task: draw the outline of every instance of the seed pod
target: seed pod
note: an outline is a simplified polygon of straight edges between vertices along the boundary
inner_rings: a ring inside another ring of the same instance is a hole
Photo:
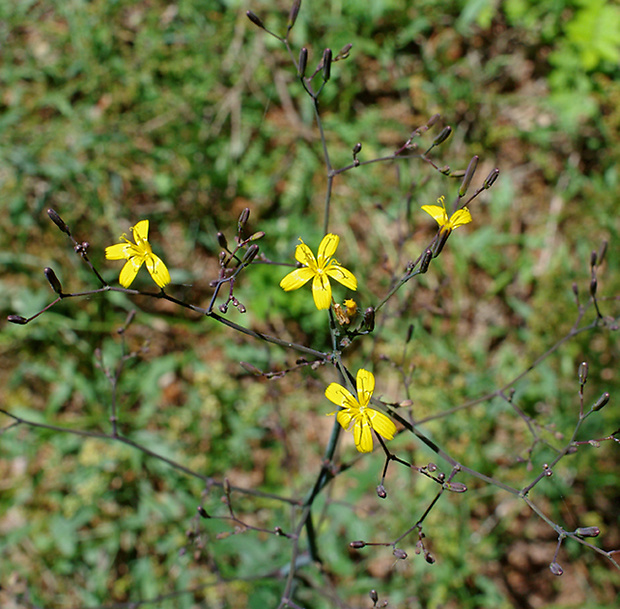
[[[465,484],[458,482],[451,482],[449,483],[445,483],[444,486],[445,489],[451,492],[459,493],[463,493],[467,491],[467,488]]]
[[[66,224],[55,210],[48,208],[47,213],[50,218],[56,225],[61,231],[70,236],[70,230]]]
[[[60,295],[62,294],[62,288],[61,284],[52,268],[47,267],[44,269],[44,273],[54,292]]]

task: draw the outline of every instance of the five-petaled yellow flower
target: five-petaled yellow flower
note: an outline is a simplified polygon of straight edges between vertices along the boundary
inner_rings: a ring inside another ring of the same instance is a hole
[[[450,232],[454,229],[471,222],[472,218],[470,211],[467,207],[457,210],[449,219],[445,207],[445,197],[441,196],[437,201],[440,205],[425,205],[420,208],[432,216],[440,226],[441,232]]]
[[[152,252],[148,239],[149,220],[142,220],[130,229],[136,244],[130,242],[125,234],[121,235],[120,240],[125,242],[107,247],[105,251],[106,258],[110,260],[127,260],[120,273],[119,282],[123,287],[129,287],[135,278],[141,266],[145,263],[148,271],[157,285],[162,288],[172,281],[169,272],[162,260]]]
[[[331,258],[336,251],[340,238],[334,234],[327,234],[321,241],[316,258],[308,246],[300,239],[301,244],[296,246],[295,259],[304,266],[293,271],[281,279],[280,286],[286,291],[296,290],[306,284],[309,280],[313,278],[312,291],[315,304],[318,310],[330,308],[332,293],[329,278],[334,279],[352,290],[357,290],[357,280],[351,272],[340,265],[337,260]]]
[[[353,431],[356,448],[361,452],[371,452],[373,448],[372,430],[389,440],[393,439],[396,427],[390,418],[384,414],[368,406],[374,390],[375,382],[374,375],[370,372],[360,368],[356,375],[357,399],[344,387],[336,383],[332,383],[326,388],[325,395],[331,401],[343,408],[337,412],[337,420],[344,429]]]

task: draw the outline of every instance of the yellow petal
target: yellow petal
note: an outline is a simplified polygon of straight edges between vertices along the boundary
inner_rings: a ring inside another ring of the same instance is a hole
[[[122,269],[119,278],[119,283],[124,287],[129,287],[135,278],[143,262],[143,258],[135,256],[129,259],[125,264]]]
[[[305,243],[301,242],[302,243],[296,246],[295,255],[295,259],[300,263],[306,266],[312,270],[312,271],[316,271],[317,265],[314,255],[309,247]]]
[[[367,453],[373,451],[373,441],[371,429],[369,421],[364,417],[360,417],[355,422],[353,431],[355,444],[358,451],[363,453]]]
[[[355,276],[350,271],[343,267],[336,261],[332,259],[325,270],[325,273],[346,287],[352,290],[357,290],[357,281]]]
[[[420,208],[427,213],[432,216],[439,225],[441,227],[445,226],[448,222],[447,214],[444,207],[435,205],[425,205]]]
[[[330,401],[339,406],[347,408],[359,408],[359,404],[350,392],[344,387],[336,383],[332,383],[325,389],[325,395]]]
[[[340,410],[337,414],[337,420],[344,430],[348,430],[350,426],[351,420],[355,417],[350,410],[346,409],[347,410]]]
[[[169,272],[166,266],[160,258],[154,254],[146,255],[145,263],[148,271],[157,285],[162,288],[166,286],[171,280]]]
[[[458,210],[454,213],[450,219],[450,225],[453,229],[471,222],[472,218],[471,213],[466,206],[464,209]]]
[[[312,292],[315,304],[318,310],[328,309],[331,304],[331,286],[328,277],[322,273],[316,273],[314,277],[312,285]]]
[[[383,437],[389,440],[393,439],[396,427],[390,418],[381,412],[368,408],[365,412],[369,419],[373,429]]]
[[[358,399],[360,406],[367,406],[374,391],[375,385],[375,379],[372,373],[363,369],[359,369],[356,376],[356,383]]]
[[[326,262],[335,252],[339,243],[339,236],[330,233],[326,235],[322,240],[319,246],[317,260],[319,268],[324,268]]]
[[[135,242],[138,244],[141,241],[148,241],[149,220],[143,220],[138,222],[135,226],[131,227]]]
[[[308,267],[302,267],[291,272],[282,279],[279,286],[286,291],[294,290],[300,288],[312,278],[314,274]]]
[[[111,260],[115,260],[128,259],[131,254],[127,252],[130,251],[131,244],[125,243],[120,243],[105,248],[105,253],[106,259]]]

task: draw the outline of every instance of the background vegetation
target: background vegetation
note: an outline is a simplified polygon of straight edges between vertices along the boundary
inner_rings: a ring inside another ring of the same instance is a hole
[[[434,159],[463,170],[474,153],[481,158],[475,186],[496,166],[503,172],[495,186],[472,206],[473,224],[454,233],[443,255],[389,307],[376,338],[359,344],[350,365],[372,369],[386,401],[412,400],[417,421],[487,394],[514,378],[568,333],[577,316],[573,281],[587,303],[591,252],[608,240],[608,256],[599,273],[599,293],[608,328],[582,334],[567,342],[516,386],[515,400],[545,440],[558,445],[572,433],[579,411],[577,365],[588,360],[587,404],[608,390],[612,402],[583,428],[583,439],[605,437],[618,428],[618,210],[620,9],[611,1],[353,0],[304,2],[291,38],[296,51],[306,45],[314,67],[325,49],[354,44],[349,58],[335,64],[320,107],[335,167],[350,163],[353,144],[362,142],[361,160],[395,152],[436,111],[455,131]],[[249,22],[244,12],[251,8],[273,31],[284,32],[291,2],[185,1],[20,1],[0,5],[0,248],[2,314],[33,315],[53,298],[41,269],[52,266],[68,291],[92,289],[94,278],[44,212],[56,208],[111,283],[119,266],[104,262],[103,251],[140,218],[150,218],[152,243],[172,271],[175,295],[206,306],[218,268],[218,230],[232,239],[240,211],[251,208],[250,229],[266,231],[260,248],[271,260],[290,261],[299,235],[315,249],[321,236],[326,171],[310,102],[304,97],[284,47]],[[107,431],[112,388],[103,371],[124,363],[117,390],[123,433],[202,475],[270,493],[302,498],[317,473],[332,423],[323,388],[335,378],[331,369],[303,367],[274,379],[253,376],[239,361],[274,373],[295,366],[295,354],[253,341],[160,300],[111,295],[62,303],[28,326],[3,325],[0,337],[0,396],[3,409],[30,420],[90,431]],[[239,532],[227,519],[197,520],[196,507],[226,517],[221,492],[127,445],[19,425],[3,416],[0,440],[0,604],[4,607],[119,607],[152,599],[154,607],[277,607],[290,541],[254,531]],[[496,488],[468,479],[468,493],[444,497],[426,525],[435,564],[425,564],[410,541],[408,560],[399,562],[387,548],[348,549],[354,539],[391,540],[411,526],[434,492],[427,481],[404,470],[390,469],[385,502],[375,496],[383,461],[376,455],[355,461],[320,500],[319,536],[324,565],[302,569],[294,601],[304,607],[372,607],[371,588],[393,607],[533,607],[616,606],[620,582],[612,564],[581,546],[566,544],[559,558],[565,576],[555,579],[548,570],[558,537],[523,505]],[[453,196],[459,185],[418,160],[359,168],[335,180],[331,229],[343,237],[339,256],[362,280],[358,299],[363,309],[385,293],[392,273],[417,255],[436,229],[418,206]],[[526,425],[503,400],[494,400],[427,423],[425,431],[469,466],[519,487],[533,478],[553,455],[542,442],[534,447]],[[617,442],[602,442],[566,459],[536,492],[551,517],[568,527],[600,526],[600,547],[620,548]],[[231,309],[229,318],[284,338],[328,349],[324,315],[314,309],[307,291],[285,294],[277,287],[284,270],[258,264],[244,275],[235,293],[249,309],[244,316]],[[291,529],[291,507],[268,498],[234,496],[238,516],[255,527]],[[436,457],[405,434],[393,444],[420,466]],[[116,331],[134,307],[139,313],[122,337]],[[341,451],[351,462],[355,454],[347,437]],[[150,288],[144,270],[136,281]]]

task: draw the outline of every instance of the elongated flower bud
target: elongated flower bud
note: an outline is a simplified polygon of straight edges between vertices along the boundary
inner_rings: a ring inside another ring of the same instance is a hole
[[[252,244],[247,250],[243,259],[243,264],[249,265],[254,259],[258,253],[260,247],[256,244]]]
[[[70,236],[70,230],[66,224],[55,210],[48,208],[47,213],[50,218],[59,229],[66,234]]]
[[[489,174],[485,180],[483,184],[483,189],[489,189],[495,182],[499,176],[500,172],[498,168],[494,168]]]
[[[331,74],[332,52],[330,48],[326,48],[323,54],[323,69],[322,67],[323,75],[322,73],[323,81],[325,82],[329,81]]]
[[[251,11],[247,11],[246,14],[249,20],[257,26],[262,29],[266,29],[262,21],[256,14]]]
[[[424,253],[421,260],[420,265],[420,273],[425,274],[428,270],[429,266],[433,256],[432,250],[427,248]]]
[[[19,315],[8,315],[7,317],[7,321],[19,325],[24,325],[28,323],[28,319],[23,317]]]
[[[478,156],[474,156],[471,160],[468,166],[464,176],[463,180],[459,189],[459,196],[462,197],[466,194],[476,170],[479,158]]]
[[[435,138],[433,141],[433,145],[436,146],[442,143],[446,140],[448,139],[452,132],[452,127],[450,126],[446,126]]]
[[[587,379],[589,367],[587,362],[583,361],[579,366],[578,371],[579,384],[584,385],[587,381]]]
[[[294,1],[291,7],[288,20],[287,27],[290,30],[294,25],[298,16],[301,5],[301,0],[294,0]]]
[[[600,533],[600,529],[594,525],[590,527],[580,527],[574,532],[578,535],[582,537],[597,537]]]
[[[606,406],[610,399],[610,395],[608,392],[604,392],[599,398],[593,407],[593,411],[599,411]]]
[[[62,294],[62,288],[61,284],[52,268],[47,267],[44,269],[44,273],[54,292],[60,295]]]
[[[308,52],[307,48],[303,47],[300,52],[298,65],[299,77],[304,78],[307,66],[308,56]]]

